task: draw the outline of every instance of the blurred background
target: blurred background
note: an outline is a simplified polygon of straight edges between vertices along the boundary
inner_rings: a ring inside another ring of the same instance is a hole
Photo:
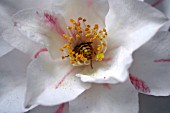
[[[9,0],[0,0],[0,34],[7,26],[8,28],[9,23],[4,23],[3,20],[9,20],[10,23],[10,16],[17,12],[17,11],[21,10],[25,8],[39,8],[50,9],[51,1],[53,0],[48,0],[48,3],[47,0]],[[139,94],[140,104],[140,112],[138,113],[170,113],[170,96],[168,97],[160,97],[150,96],[142,94]],[[157,8],[163,12],[170,18],[170,0],[162,0],[160,3],[155,6]],[[53,107],[38,107],[29,112],[32,113],[51,113],[52,111],[56,112],[55,111],[57,107],[55,106]],[[156,2],[158,0],[145,0],[145,2],[147,2],[150,4],[152,4]],[[166,23],[168,24],[162,29],[167,31],[169,29],[170,25],[170,23]],[[41,112],[40,110],[41,108]]]

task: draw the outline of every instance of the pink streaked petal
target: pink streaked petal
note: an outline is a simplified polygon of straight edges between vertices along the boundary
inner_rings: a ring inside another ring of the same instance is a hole
[[[104,83],[103,86],[108,89],[111,90],[112,89],[110,85],[106,83]]]
[[[65,20],[61,15],[57,14],[57,15],[51,12],[47,11],[46,12],[39,10],[28,9],[19,12],[13,16],[13,21],[15,25],[15,27],[19,29],[20,33],[22,33],[27,38],[40,44],[44,46],[45,46],[46,49],[47,47],[50,54],[53,59],[60,58],[61,58],[62,55],[60,51],[58,49],[66,43],[66,41],[63,37],[62,39],[62,34],[66,33],[67,35],[67,26],[65,22]]]
[[[170,65],[169,61],[170,51],[169,45],[170,39],[170,32],[160,31],[162,32],[159,32],[147,43],[137,50],[134,54],[134,61],[129,71],[130,71],[131,74],[139,79],[144,81],[147,86],[149,87],[150,91],[148,94],[150,95],[159,96],[166,96],[170,95],[170,87],[169,89],[170,83],[170,73],[169,69]]]
[[[75,69],[76,68],[72,68],[71,70],[66,73],[66,75],[64,75],[64,77],[60,80],[62,81],[58,81],[60,82],[56,85],[56,89],[63,83],[67,76],[69,76]]]
[[[55,113],[63,113],[63,111],[65,107],[65,103],[64,103],[62,104],[61,104]]]
[[[170,59],[157,59],[159,60],[155,60],[153,61],[157,63],[160,62],[170,62]]]
[[[60,24],[59,23],[58,18],[53,15],[48,13],[44,13],[45,20],[50,23],[51,23],[51,24],[54,28],[56,32],[62,36],[64,34],[65,34],[64,30],[62,29]]]
[[[152,7],[154,7],[161,3],[163,0],[158,0],[150,5],[154,6]]]
[[[40,53],[45,52],[49,51],[48,50],[47,48],[42,48],[44,49],[40,49],[34,56],[34,58],[37,58],[38,57]]]
[[[35,104],[39,104],[48,106],[57,105],[67,102],[74,99],[87,89],[91,88],[89,83],[84,83],[79,80],[79,78],[75,77],[76,73],[80,72],[82,68],[78,68],[78,67],[74,69],[71,64],[67,64],[70,62],[63,60],[53,60],[50,56],[48,52],[42,52],[39,56],[30,63],[27,69],[27,75],[28,77],[27,82],[27,86],[26,97],[25,106],[31,106]]]
[[[150,88],[146,85],[144,81],[139,79],[131,74],[129,76],[132,84],[133,84],[136,89],[145,93],[150,93]]]
[[[87,3],[90,8],[93,4],[93,0],[87,0]]]

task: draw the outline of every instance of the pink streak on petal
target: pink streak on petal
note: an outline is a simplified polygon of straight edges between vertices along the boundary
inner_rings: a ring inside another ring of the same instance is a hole
[[[129,74],[131,82],[137,90],[139,90],[145,93],[150,93],[150,88],[146,85],[144,81],[139,79],[139,78],[136,77],[131,74]]]
[[[41,52],[47,52],[48,51],[47,48],[44,48],[40,50],[34,55],[34,58],[37,58]]]
[[[93,4],[93,0],[87,0],[87,3],[90,8]]]
[[[150,4],[154,7],[158,5],[161,1],[164,1],[162,0],[158,0],[152,4]]]
[[[161,59],[157,60],[155,60],[153,61],[157,63],[158,62],[170,62],[170,59]]]
[[[65,34],[65,33],[62,28],[61,29],[59,22],[58,24],[58,20],[56,16],[55,18],[53,15],[46,13],[44,13],[44,16],[47,21],[53,25],[51,26],[54,26],[57,33],[61,35]]]
[[[101,85],[105,86],[104,87],[110,90],[112,89],[110,85],[106,83],[105,83]]]
[[[75,69],[76,68],[72,68],[69,72],[65,73],[67,74],[65,75],[64,76],[61,80],[56,86],[55,88],[57,89],[64,81],[68,75],[69,76]]]
[[[64,103],[62,104],[61,104],[55,113],[62,113],[64,109],[65,105]]]

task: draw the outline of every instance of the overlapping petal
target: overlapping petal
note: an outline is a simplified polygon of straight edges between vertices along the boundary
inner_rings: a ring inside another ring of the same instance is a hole
[[[63,103],[65,104],[62,104],[58,106],[39,106],[29,111],[29,113],[69,113],[68,110],[68,103]]]
[[[58,105],[60,104],[74,99],[83,92],[90,87],[90,84],[86,83],[83,83],[74,75],[82,69],[76,68],[71,67],[73,66],[66,64],[69,62],[65,62],[61,60],[53,61],[48,53],[41,53],[41,55],[30,64],[27,69],[27,77],[28,75],[27,84],[27,92],[26,97],[25,106],[28,107],[35,104],[48,105]]]
[[[10,28],[3,32],[2,36],[4,40],[10,44],[10,45],[19,50],[25,53],[31,57],[33,57],[36,53],[38,51],[42,48],[44,47],[44,46],[34,42],[30,40],[24,36],[15,29],[14,28]]]
[[[138,111],[138,94],[135,90],[131,84],[129,80],[128,80],[124,83],[122,83],[114,85],[110,85],[109,88],[105,87],[104,87],[101,85],[93,85],[92,88],[86,91],[76,99],[70,102],[69,105],[69,113],[81,113],[79,112],[88,113],[137,113]]]
[[[95,24],[99,24],[102,28],[105,27],[105,17],[109,9],[108,1],[106,0],[71,0],[73,1],[67,0],[55,0],[53,4],[53,12],[55,12],[57,14],[61,14],[66,20],[68,22],[70,18],[77,19],[79,17],[85,18],[87,19],[89,24],[93,26]]]
[[[118,48],[113,51],[114,50],[109,50],[112,52],[106,52],[105,58],[104,58],[102,62],[94,62],[94,69],[90,69],[92,68],[90,66],[85,68],[80,74],[77,74],[78,78],[79,76],[83,82],[87,82],[104,83],[112,83],[110,84],[121,82],[125,82],[128,77],[128,69],[132,61],[131,53],[124,48],[122,47],[120,48]]]
[[[0,73],[1,71],[0,78],[1,78],[0,81],[0,112],[3,113],[19,113],[27,111],[28,110],[24,108],[24,104],[26,85],[26,68],[30,60],[27,56],[20,52],[16,50],[15,50],[11,52],[0,58]]]
[[[113,41],[109,41],[109,45],[116,46],[123,46],[132,52],[138,48],[143,44],[153,37],[153,36],[159,29],[159,28],[163,26],[163,25],[167,20],[167,18],[159,11],[154,8],[150,7],[150,5],[146,4],[146,3],[135,0],[113,0],[115,1],[109,0],[110,9],[108,14],[106,17],[106,24],[109,36],[109,38]],[[122,8],[118,7],[121,6]]]
[[[138,50],[135,52],[134,57],[134,62],[131,68],[130,69],[131,74],[139,79],[143,80],[150,90],[150,92],[143,92],[141,93],[146,93],[151,95],[162,96],[166,96],[170,95],[170,87],[169,89],[170,83],[170,73],[169,69],[170,65],[170,50],[169,46],[170,40],[170,33],[168,32],[158,32],[158,33],[154,38],[144,45]]]

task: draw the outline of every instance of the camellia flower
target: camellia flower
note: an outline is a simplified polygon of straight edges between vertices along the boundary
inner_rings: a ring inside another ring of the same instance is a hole
[[[27,79],[24,77],[19,75],[20,71],[14,71],[17,73],[12,73],[14,80],[11,79],[9,75],[4,77],[4,81],[2,81],[2,85],[7,78],[9,84],[12,80],[11,90],[13,86],[18,88],[12,92],[13,95],[4,95],[3,100],[0,104],[2,107],[0,111],[5,112],[23,112],[27,110],[23,107],[30,109],[37,105],[43,105],[47,106],[58,105],[69,101],[69,113],[109,113],[113,112],[118,113],[138,113],[138,94],[130,82],[128,69],[132,62],[132,53],[151,38],[167,20],[167,19],[162,13],[143,2],[134,0],[70,0],[55,0],[52,7],[53,12],[28,9],[19,12],[13,16],[13,21],[14,25],[3,33],[3,38],[13,46],[33,57],[33,59],[26,69]],[[22,64],[19,68],[24,68],[26,65],[21,62],[23,56],[19,54],[17,60],[10,62],[10,65]],[[25,90],[26,87],[26,92],[25,101],[23,95],[21,95]],[[137,80],[132,75],[131,78]],[[28,62],[24,58],[24,62]],[[10,102],[8,98],[12,98]],[[4,92],[6,92],[4,87]]]

